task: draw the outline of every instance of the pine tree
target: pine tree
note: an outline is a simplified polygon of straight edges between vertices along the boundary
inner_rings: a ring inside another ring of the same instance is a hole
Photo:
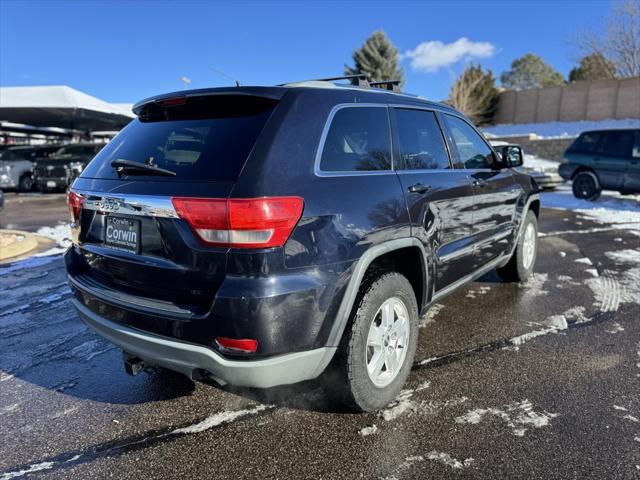
[[[481,125],[491,122],[497,107],[498,93],[495,83],[495,79],[491,70],[484,71],[480,65],[470,65],[463,72],[452,86],[449,95],[448,103],[465,114],[475,123]]]
[[[383,30],[378,30],[371,35],[364,43],[362,47],[354,51],[353,55],[354,67],[345,66],[344,71],[345,75],[365,74],[370,81],[400,80],[400,85],[404,85],[404,71],[399,65],[399,52],[393,45]]]
[[[569,74],[569,82],[611,79],[616,78],[616,63],[605,58],[603,54],[599,52],[596,52],[585,56],[581,59],[579,65],[571,70]]]
[[[511,65],[511,70],[502,73],[501,78],[501,82],[504,87],[510,89],[519,90],[545,87],[561,85],[565,83],[563,76],[540,57],[531,53],[528,53],[522,57],[513,61]]]

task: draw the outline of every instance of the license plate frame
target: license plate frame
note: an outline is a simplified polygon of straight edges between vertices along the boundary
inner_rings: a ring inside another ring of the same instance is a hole
[[[139,254],[140,250],[140,235],[141,225],[140,220],[117,216],[107,216],[105,219],[105,224],[104,237],[103,241],[105,246],[135,254]]]

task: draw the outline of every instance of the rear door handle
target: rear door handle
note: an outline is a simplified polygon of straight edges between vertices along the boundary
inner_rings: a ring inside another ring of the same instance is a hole
[[[414,193],[423,194],[431,190],[431,187],[423,184],[421,183],[417,183],[407,188],[410,193]]]
[[[472,183],[473,186],[476,187],[483,187],[487,185],[487,182],[483,180],[479,179],[474,179]]]

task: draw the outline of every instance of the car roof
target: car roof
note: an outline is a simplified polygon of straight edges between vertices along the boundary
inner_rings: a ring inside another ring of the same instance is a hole
[[[244,95],[268,98],[278,101],[289,91],[299,91],[302,95],[305,90],[318,92],[323,91],[332,96],[338,101],[342,98],[352,97],[354,91],[362,95],[367,102],[376,103],[410,105],[418,105],[442,110],[457,114],[461,114],[457,110],[443,103],[431,101],[419,96],[406,93],[395,92],[380,88],[356,86],[325,81],[303,81],[274,86],[256,86],[224,87],[176,91],[147,98],[135,104],[132,109],[138,115],[144,105],[174,98],[184,98],[214,95]]]
[[[596,129],[581,132],[580,135],[595,133],[617,132],[618,131],[640,131],[640,128],[636,127],[622,127],[618,128]]]

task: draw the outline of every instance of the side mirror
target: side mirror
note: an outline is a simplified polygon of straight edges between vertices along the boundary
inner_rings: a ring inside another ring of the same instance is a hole
[[[524,152],[521,146],[517,145],[508,145],[500,147],[500,153],[504,164],[506,168],[517,167],[522,166],[524,162]]]

